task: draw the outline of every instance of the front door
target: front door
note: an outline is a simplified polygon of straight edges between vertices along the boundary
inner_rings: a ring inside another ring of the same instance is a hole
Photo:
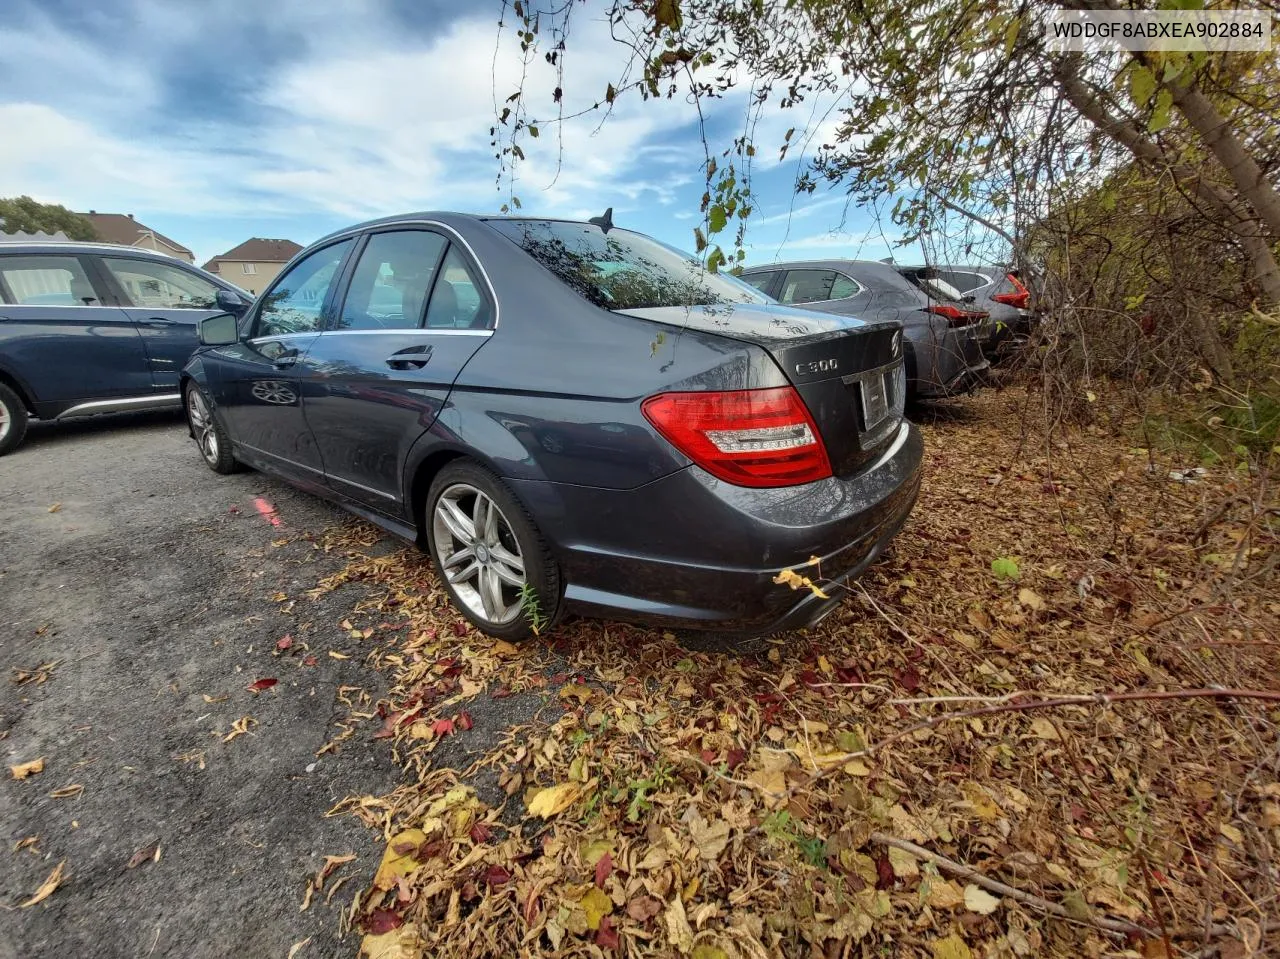
[[[126,313],[134,320],[148,356],[154,386],[160,392],[177,392],[180,373],[198,344],[198,324],[202,319],[223,312],[216,304],[217,286],[200,275],[156,259],[103,256],[99,261],[104,268],[106,282],[114,283]]]
[[[319,336],[324,315],[331,306],[341,268],[355,241],[346,239],[312,252],[279,277],[246,319],[250,335],[242,342],[202,353],[214,401],[227,426],[237,456],[252,465],[282,472],[304,482],[323,483],[323,467],[319,451],[303,414],[298,365]]]
[[[336,318],[311,346],[299,366],[303,385],[305,414],[315,436],[330,486],[338,493],[394,516],[407,517],[410,511],[402,501],[402,470],[410,447],[436,420],[461,369],[491,334],[492,304],[473,264],[439,232],[405,229],[373,233],[364,247]]]
[[[61,411],[91,402],[153,396],[153,386],[145,348],[132,320],[122,309],[110,304],[110,293],[91,280],[92,265],[83,255],[41,254],[0,254],[0,338],[6,363],[36,394],[36,402]]]

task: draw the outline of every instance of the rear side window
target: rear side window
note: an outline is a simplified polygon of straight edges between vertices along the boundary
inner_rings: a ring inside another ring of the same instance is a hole
[[[102,261],[125,293],[128,301],[135,307],[159,309],[216,309],[217,286],[203,278],[167,264],[105,256]]]
[[[353,275],[337,325],[338,329],[402,329],[419,327],[441,255],[447,242],[444,237],[429,231],[414,230],[379,233],[370,236]]]
[[[962,294],[967,294],[991,283],[991,279],[979,273],[968,271],[940,271],[938,275],[941,280],[947,283]]]
[[[458,329],[481,330],[492,328],[492,312],[472,270],[455,246],[451,246],[442,263],[426,315],[426,328],[431,329]]]
[[[780,297],[781,302],[789,304],[799,304],[831,300],[850,296],[856,294],[856,284],[832,270],[791,270],[787,274]],[[837,282],[841,291],[837,292]]]
[[[740,279],[754,287],[763,293],[767,293],[774,279],[777,275],[776,271],[755,273],[741,276]]]
[[[77,257],[63,256],[34,255],[30,256],[7,256],[0,259],[0,274],[14,305],[45,306],[101,306],[97,293]]]
[[[355,241],[348,239],[313,252],[294,264],[276,283],[265,297],[259,310],[253,336],[272,336],[319,330],[321,322],[321,312],[338,273],[338,269]]]

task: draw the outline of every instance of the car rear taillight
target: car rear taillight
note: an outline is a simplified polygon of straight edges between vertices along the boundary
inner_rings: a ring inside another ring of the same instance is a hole
[[[643,414],[662,436],[702,468],[718,478],[737,485],[752,487],[777,487],[804,484],[829,477],[833,474],[824,444],[804,402],[793,386],[752,390],[660,393],[642,403]]]
[[[956,327],[967,326],[987,318],[989,314],[984,311],[963,310],[947,304],[927,306],[926,311],[946,318],[949,326]]]
[[[992,296],[992,300],[1021,310],[1030,309],[1031,294],[1028,288],[1023,285],[1015,273],[1007,273],[1007,279],[1014,288],[1014,292],[1002,293]]]

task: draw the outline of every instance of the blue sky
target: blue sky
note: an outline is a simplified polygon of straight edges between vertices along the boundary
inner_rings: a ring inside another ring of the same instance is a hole
[[[200,263],[251,236],[286,237],[305,244],[331,230],[374,216],[429,208],[495,213],[509,194],[488,143],[495,102],[513,91],[521,68],[512,42],[495,47],[500,4],[494,0],[255,0],[208,0],[198,3],[146,0],[7,0],[0,62],[0,195],[27,194],[79,210],[128,213],[193,249]],[[564,125],[561,170],[554,130],[544,123],[540,139],[523,143],[529,157],[514,188],[529,213],[577,217],[594,215],[613,205],[615,221],[689,250],[703,186],[696,111],[681,100],[644,103],[627,97],[604,124],[590,115]],[[797,158],[775,161],[784,130],[807,119],[779,111],[762,119],[754,185],[760,204],[748,236],[750,262],[796,257],[888,255],[895,231],[866,210],[850,209],[839,192],[793,197]],[[623,48],[611,47],[599,0],[578,9],[566,67],[565,98],[568,113],[599,98],[623,66]],[[745,118],[740,97],[706,106],[708,129],[729,139]],[[537,64],[529,82],[550,117],[554,82]]]

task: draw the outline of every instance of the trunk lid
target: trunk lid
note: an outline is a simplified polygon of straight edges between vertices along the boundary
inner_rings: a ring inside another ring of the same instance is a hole
[[[905,390],[901,326],[894,322],[870,322],[851,317],[790,308],[776,304],[732,304],[704,306],[638,308],[618,312],[680,328],[693,329],[755,344],[768,352],[804,401],[821,435],[835,476],[850,476],[875,457],[880,447],[895,434],[902,419]]]

